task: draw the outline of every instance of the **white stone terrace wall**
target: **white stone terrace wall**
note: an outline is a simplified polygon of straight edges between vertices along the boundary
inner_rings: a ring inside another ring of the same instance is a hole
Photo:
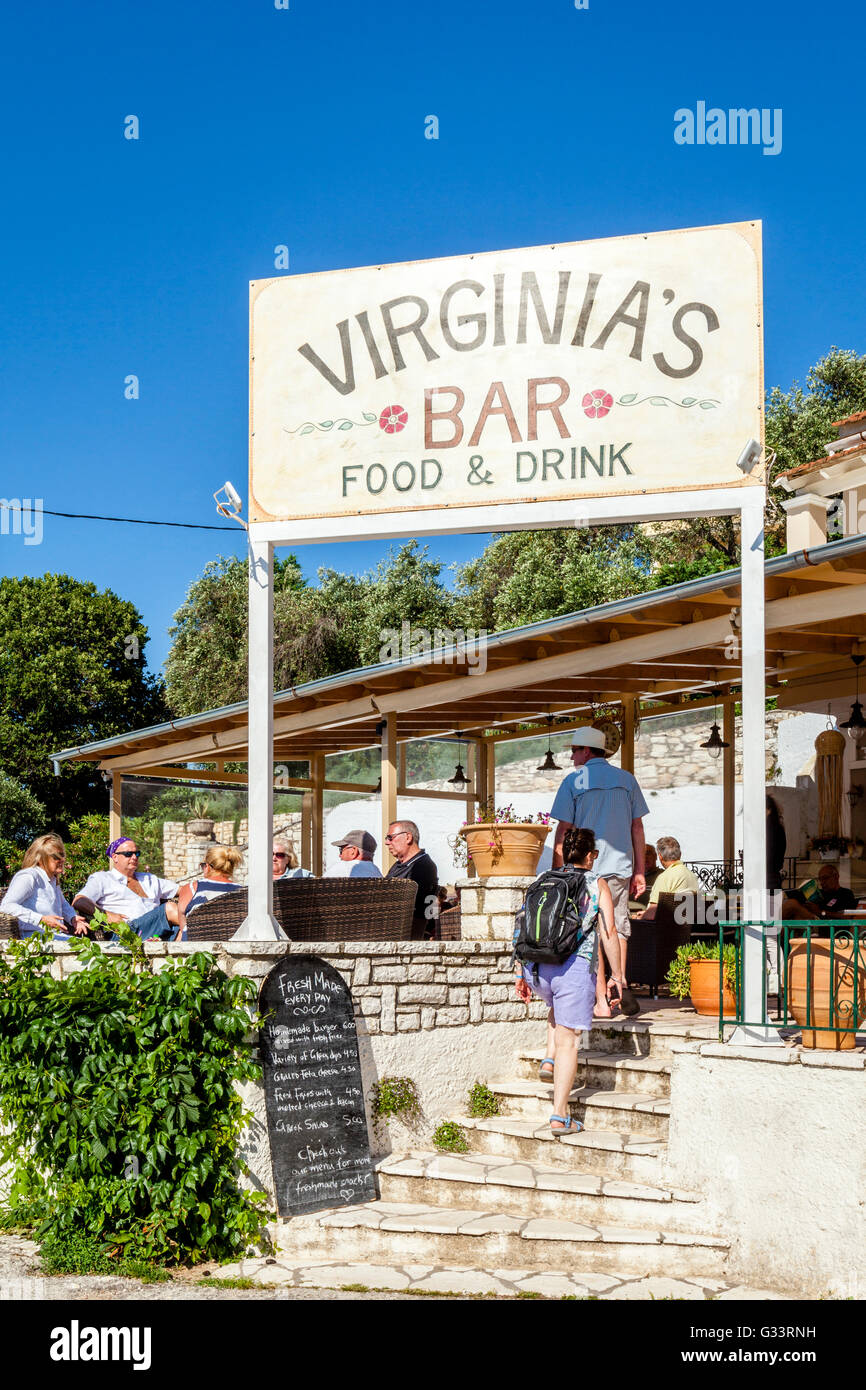
[[[717,1231],[732,1238],[732,1272],[753,1286],[781,1284],[813,1297],[866,1298],[866,1242],[863,1237],[866,1196],[864,1141],[866,1134],[866,1056],[862,1050],[843,1053],[779,1046],[741,1048],[705,1043],[696,1051],[674,1049],[667,1181],[703,1192]]]
[[[376,1155],[408,1147],[430,1147],[430,1134],[441,1119],[466,1111],[467,1092],[475,1080],[487,1081],[512,1071],[515,1051],[544,1045],[546,1009],[540,1002],[522,1003],[515,996],[509,949],[500,942],[369,942],[323,943],[231,941],[210,947],[227,975],[243,975],[259,983],[285,954],[312,954],[336,968],[352,991],[371,1141]],[[417,1085],[423,1117],[412,1129],[393,1121],[376,1131],[369,1105],[369,1093],[375,1082],[386,1076],[410,1077]],[[245,1087],[244,1097],[255,1118],[245,1138],[243,1152],[258,1187],[273,1192],[262,1085]],[[170,957],[190,955],[208,944],[146,942],[145,950],[160,969]],[[68,945],[57,944],[53,972],[61,977],[81,967]]]

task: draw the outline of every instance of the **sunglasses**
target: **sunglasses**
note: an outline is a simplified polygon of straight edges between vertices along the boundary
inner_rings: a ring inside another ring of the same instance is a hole
[[[289,856],[284,852],[275,852],[272,854],[272,858],[277,859],[285,859]]]
[[[388,834],[384,837],[386,842],[390,841],[396,838],[400,835],[408,835],[409,832],[402,831],[404,832],[397,832],[394,834]]]
[[[141,852],[137,850],[135,851],[117,851],[118,856],[123,857],[140,857]]]

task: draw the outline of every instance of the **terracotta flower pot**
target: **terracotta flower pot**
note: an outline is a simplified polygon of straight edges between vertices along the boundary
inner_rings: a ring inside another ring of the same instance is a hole
[[[797,1023],[802,1027],[802,1047],[835,1050],[853,1050],[856,1042],[854,1032],[829,1031],[832,1027],[858,1025],[866,1019],[866,941],[860,941],[857,968],[857,999],[854,993],[854,960],[853,939],[841,940],[837,937],[833,953],[833,977],[831,982],[830,940],[826,939],[796,940],[790,943],[788,958],[788,1005]],[[807,1007],[810,980],[811,984],[811,1013]],[[824,1026],[819,1029],[805,1027],[807,1022]]]
[[[721,963],[718,959],[693,959],[689,961],[690,971],[690,994],[693,1006],[698,1014],[707,1016],[718,1017],[719,1003],[719,978]],[[725,984],[722,1003],[724,1018],[736,1015],[736,1001],[733,991]]]
[[[477,823],[462,827],[459,833],[466,839],[472,862],[480,876],[535,876],[542,849],[551,827],[539,824],[495,823]]]

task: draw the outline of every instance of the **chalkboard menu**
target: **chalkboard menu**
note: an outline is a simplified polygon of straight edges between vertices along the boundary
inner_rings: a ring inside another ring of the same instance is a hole
[[[286,955],[265,978],[259,1003],[266,1020],[260,1029],[267,1117],[278,1212],[282,1218],[376,1198],[351,992],[337,971],[314,955]]]

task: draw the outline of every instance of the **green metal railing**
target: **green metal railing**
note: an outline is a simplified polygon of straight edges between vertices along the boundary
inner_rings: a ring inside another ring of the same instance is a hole
[[[719,1040],[724,1041],[724,1024],[794,1030],[825,1034],[855,1035],[866,1027],[866,930],[858,923],[843,918],[811,921],[719,921],[720,964],[724,959],[725,944],[734,948],[733,990],[736,1000],[735,1016],[724,1017],[725,970],[719,969]],[[762,978],[761,982],[762,1018],[746,1019],[743,964],[746,931],[761,929]],[[791,1009],[791,962],[800,954],[804,955],[805,979],[805,1006],[796,1018]],[[775,1017],[768,1016],[769,958],[771,945],[775,945],[779,987]]]

